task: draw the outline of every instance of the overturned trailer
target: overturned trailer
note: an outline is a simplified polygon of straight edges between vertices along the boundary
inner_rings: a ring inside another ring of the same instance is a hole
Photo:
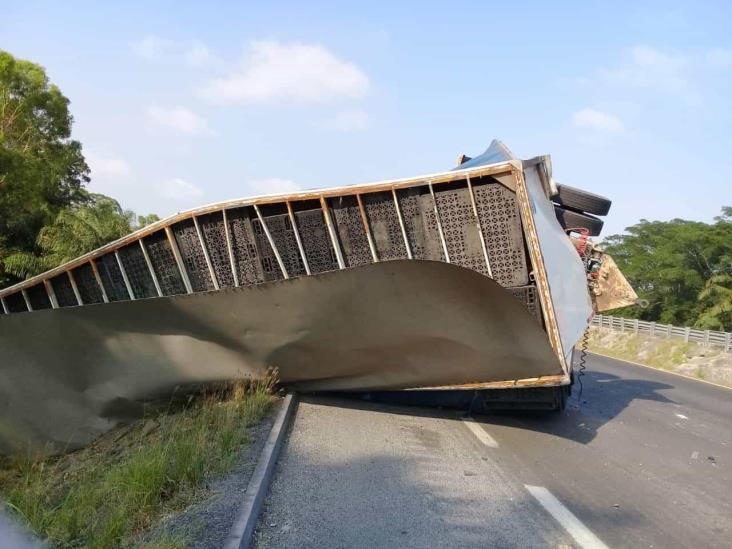
[[[587,235],[598,229],[592,219],[588,230],[561,226],[566,213],[593,218],[559,199],[548,156],[520,162],[497,141],[481,157],[466,159],[455,170],[406,179],[223,202],[180,213],[146,227],[57,268],[0,291],[0,452],[32,442],[73,449],[120,422],[142,413],[146,402],[168,397],[175,388],[244,376],[258,378],[274,367],[284,385],[300,391],[452,391],[507,389],[486,392],[485,400],[535,400],[560,406],[572,381],[572,352],[593,314],[591,286],[608,301],[618,288],[602,288],[601,252],[583,253]],[[634,295],[618,272],[612,280],[626,291],[617,306],[633,302]],[[574,242],[565,229],[577,229]]]

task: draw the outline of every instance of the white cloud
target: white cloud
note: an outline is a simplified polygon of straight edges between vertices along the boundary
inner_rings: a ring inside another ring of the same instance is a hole
[[[240,69],[225,77],[212,80],[201,92],[203,96],[215,101],[238,103],[254,103],[291,100],[303,102],[318,102],[338,98],[357,98],[365,95],[369,87],[369,80],[365,73],[354,64],[341,60],[323,46],[297,43],[282,43],[271,41],[253,41]]]
[[[322,127],[329,130],[344,132],[356,132],[363,131],[369,128],[369,118],[367,113],[363,111],[346,111],[339,113],[331,119],[323,122]]]
[[[636,46],[630,50],[630,55],[628,60],[618,68],[600,71],[600,76],[608,82],[626,86],[645,88],[655,88],[673,92],[686,92],[690,85],[688,71],[690,60],[688,56],[663,52],[647,46]]]
[[[254,196],[295,192],[301,190],[301,187],[293,181],[287,179],[277,178],[266,178],[247,181],[247,186],[248,188]]]
[[[589,108],[585,108],[575,112],[572,116],[572,121],[575,126],[579,128],[588,129],[596,131],[614,133],[622,132],[624,128],[622,121],[616,116],[612,114]]]
[[[165,108],[154,105],[148,108],[148,115],[151,122],[157,126],[169,129],[188,135],[210,134],[211,132],[206,119],[190,110],[181,106],[177,106],[170,108]]]
[[[164,197],[174,199],[188,199],[202,196],[204,194],[202,189],[190,182],[181,178],[173,178],[160,183],[157,187],[157,192]]]
[[[102,178],[106,179],[126,177],[132,174],[132,170],[129,164],[122,159],[111,156],[100,156],[93,152],[85,152],[85,158],[90,168],[92,178]]]
[[[200,67],[217,63],[220,61],[203,42],[196,40],[183,53],[183,58],[186,64],[193,67]]]
[[[732,49],[716,48],[718,49],[713,49],[707,52],[706,60],[713,68],[728,68],[732,67]]]
[[[134,52],[139,56],[145,59],[150,60],[159,59],[167,55],[174,46],[174,43],[171,41],[152,34],[149,34],[140,40],[132,43],[131,46]]]
[[[131,47],[134,53],[147,61],[164,62],[174,64],[184,64],[188,66],[197,68],[221,64],[221,60],[200,40],[186,41],[176,41],[149,34],[140,40],[132,43]]]

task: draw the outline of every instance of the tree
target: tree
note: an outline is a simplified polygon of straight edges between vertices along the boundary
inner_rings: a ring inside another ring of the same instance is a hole
[[[80,143],[70,138],[73,119],[68,109],[69,101],[56,86],[50,83],[43,68],[31,62],[17,59],[8,53],[0,50],[0,242],[0,283],[11,281],[4,269],[4,257],[19,251],[33,251],[41,227],[52,222],[63,208],[82,203],[89,197],[82,189],[89,180],[89,169],[83,157]]]
[[[157,215],[137,216],[131,210],[124,210],[116,200],[101,194],[88,194],[82,204],[63,209],[57,216],[53,223],[40,229],[36,242],[39,252],[18,251],[5,257],[6,271],[20,278],[26,278],[38,274],[75,258],[128,234],[132,231],[159,219]]]
[[[614,257],[619,266],[641,297],[650,301],[647,309],[630,308],[619,313],[628,316],[636,316],[642,319],[681,325],[709,324],[714,322],[731,330],[730,319],[724,314],[725,276],[732,275],[732,208],[726,206],[712,224],[675,219],[667,222],[652,222],[644,220],[626,229],[628,234],[609,236],[604,242],[604,249]]]

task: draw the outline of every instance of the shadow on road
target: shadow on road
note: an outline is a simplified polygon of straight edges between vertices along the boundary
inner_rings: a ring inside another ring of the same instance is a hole
[[[568,439],[584,444],[593,440],[601,427],[612,420],[634,401],[641,400],[676,404],[658,391],[674,388],[666,383],[637,379],[630,379],[600,371],[588,371],[582,378],[583,390],[579,401],[579,384],[575,385],[566,409],[561,412],[511,411],[479,415],[481,422],[541,432]],[[342,393],[326,395],[302,395],[305,401],[323,405],[354,408],[384,413],[453,418],[469,413],[473,397],[480,398],[480,391],[466,391],[472,396],[457,400],[443,398],[439,391],[420,392],[419,397],[411,392],[358,393]],[[431,397],[425,393],[434,393]]]

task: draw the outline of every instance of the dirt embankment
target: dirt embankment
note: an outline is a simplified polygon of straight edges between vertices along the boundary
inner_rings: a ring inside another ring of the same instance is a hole
[[[724,352],[720,347],[706,347],[696,342],[686,342],[677,338],[663,338],[642,334],[624,333],[605,328],[591,327],[590,332],[589,347],[590,351],[620,359],[639,363],[659,369],[670,371],[690,377],[732,387],[732,353]]]

